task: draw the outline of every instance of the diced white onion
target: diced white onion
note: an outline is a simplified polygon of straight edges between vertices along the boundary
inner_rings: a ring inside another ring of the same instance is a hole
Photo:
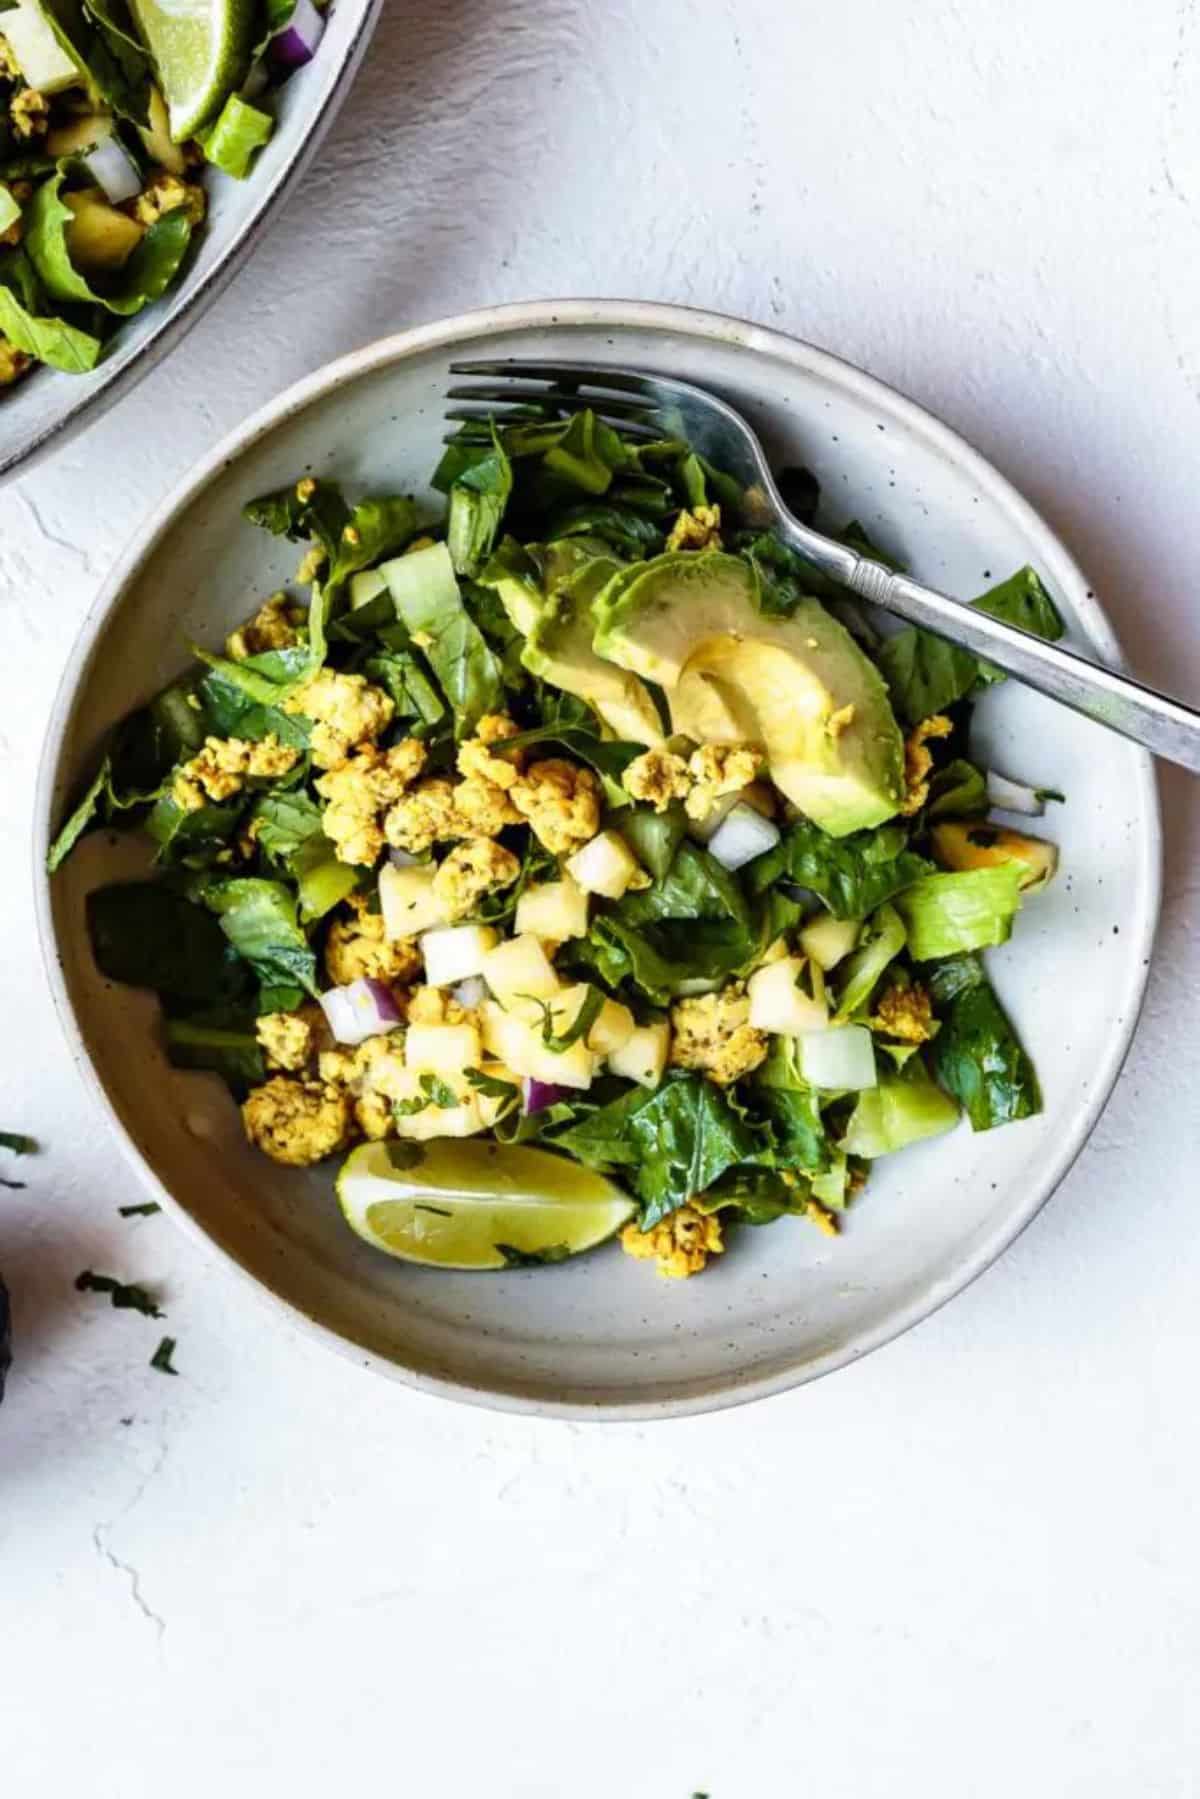
[[[989,803],[997,808],[1029,816],[1041,816],[1044,811],[1044,802],[1038,791],[989,769],[986,776],[986,790]]]
[[[780,840],[780,831],[773,822],[765,818],[753,807],[740,801],[729,813],[708,842],[709,853],[727,870],[735,871],[774,847]]]
[[[394,867],[405,868],[417,866],[422,859],[401,848],[395,847],[389,850],[389,860]]]
[[[871,1031],[862,1025],[846,1025],[815,1033],[807,1033],[799,1037],[801,1072],[810,1085],[831,1092],[862,1090],[878,1085]]]
[[[114,206],[122,204],[137,196],[141,192],[142,180],[134,161],[116,135],[110,135],[87,152],[83,160],[89,172],[108,200]]]
[[[335,1040],[349,1046],[356,1046],[371,1037],[386,1033],[401,1022],[400,1013],[390,989],[381,981],[368,977],[331,989],[320,997],[320,1004]]]

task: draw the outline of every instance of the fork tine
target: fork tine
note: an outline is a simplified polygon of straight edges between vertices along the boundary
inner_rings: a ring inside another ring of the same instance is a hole
[[[653,400],[657,396],[658,385],[654,378],[600,364],[580,363],[547,364],[518,359],[450,363],[450,373],[454,375],[488,376],[511,379],[520,378],[557,383],[583,383],[590,386],[612,389],[619,393],[645,395]]]
[[[452,422],[485,424],[493,418],[499,426],[538,423],[523,412],[510,412],[503,405],[486,404],[479,406],[467,406],[447,407],[443,417]],[[603,411],[597,411],[596,416],[604,423],[619,431],[625,436],[652,442],[662,436],[661,430],[653,425],[638,419],[606,417]],[[554,403],[562,410],[573,412],[585,411],[590,404],[585,398],[568,398]]]
[[[652,402],[604,394],[593,396],[580,390],[567,391],[559,388],[513,383],[475,384],[448,388],[446,397],[452,400],[506,403],[536,403],[562,406],[571,410],[580,410],[589,404],[595,409],[621,416],[637,417],[653,410]]]

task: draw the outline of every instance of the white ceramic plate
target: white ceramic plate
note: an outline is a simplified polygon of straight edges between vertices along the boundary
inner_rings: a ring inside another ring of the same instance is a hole
[[[0,478],[29,468],[44,452],[62,445],[111,406],[180,341],[248,257],[313,158],[347,94],[382,8],[383,0],[335,0],[315,58],[280,90],[277,128],[246,181],[237,181],[213,171],[207,183],[210,203],[208,221],[182,277],[161,300],[121,326],[106,357],[93,372],[82,377],[40,368],[0,397]]]
[[[988,958],[997,986],[1040,1070],[1047,1108],[1039,1118],[975,1137],[964,1123],[951,1136],[884,1160],[836,1243],[799,1221],[738,1232],[728,1254],[699,1280],[669,1284],[609,1247],[561,1268],[495,1275],[441,1274],[395,1264],[361,1244],[340,1221],[330,1170],[301,1175],[279,1169],[245,1147],[232,1104],[213,1078],[171,1072],[155,1044],[153,1003],[144,995],[106,986],[92,967],[81,914],[84,892],[143,855],[137,846],[94,835],[51,886],[39,875],[40,920],[55,997],[74,1055],[150,1191],[293,1317],[366,1363],[435,1393],[497,1406],[577,1417],[660,1416],[697,1411],[774,1392],[838,1367],[895,1336],[960,1290],[1010,1243],[1053,1190],[1092,1128],[1120,1067],[1139,1011],[1158,906],[1160,842],[1152,769],[1143,752],[1010,683],[978,707],[979,752],[1007,773],[1067,792],[1048,824],[1062,846],[1063,876],[1022,914],[1012,943]],[[66,676],[48,737],[36,816],[42,844],[91,761],[103,729],[182,669],[187,639],[216,642],[259,596],[290,576],[297,553],[238,522],[241,502],[310,470],[367,488],[424,491],[442,438],[441,403],[450,359],[483,354],[621,360],[714,385],[742,399],[780,461],[803,461],[820,475],[832,520],[857,516],[920,575],[966,598],[1027,561],[1037,566],[1071,621],[1071,638],[1106,660],[1119,656],[1110,628],[1061,542],[990,466],[934,418],[861,372],[781,334],[715,316],[650,305],[574,302],[504,308],[405,333],[339,361],[290,390],[221,445],[165,503],[128,552],[90,616]]]

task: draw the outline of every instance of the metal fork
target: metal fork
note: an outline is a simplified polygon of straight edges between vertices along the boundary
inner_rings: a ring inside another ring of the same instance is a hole
[[[547,405],[567,414],[588,408],[636,440],[682,437],[699,454],[735,479],[743,491],[743,522],[773,531],[821,572],[868,601],[966,649],[1094,721],[1195,772],[1200,772],[1200,714],[1185,704],[1054,643],[1050,643],[892,570],[797,520],[785,506],[755,431],[729,402],[685,381],[598,363],[552,363],[513,359],[451,363],[451,374],[484,379],[448,389],[448,420],[504,423],[505,409]]]

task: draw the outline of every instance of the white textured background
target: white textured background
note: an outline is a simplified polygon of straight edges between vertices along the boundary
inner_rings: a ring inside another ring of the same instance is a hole
[[[15,1799],[212,1799],[366,1791],[433,1799],[791,1799],[1193,1796],[1200,1788],[1200,1540],[1197,1533],[1199,1304],[1197,790],[1168,775],[1168,904],[1147,1011],[1130,1063],[1094,1139],[1056,1200],[993,1273],[909,1338],[826,1383],[742,1412],[655,1428],[546,1425],[442,1407],[370,1378],[286,1334],[161,1219],[123,1223],[114,1208],[137,1194],[71,1072],[43,991],[28,896],[28,807],[43,724],[69,643],[101,577],[147,508],[213,439],[296,375],[384,330],[488,301],[573,292],[681,300],[758,317],[832,347],[916,396],[975,441],[1041,507],[1092,573],[1141,672],[1199,698],[1200,12],[1192,0],[857,0],[806,8],[771,0],[391,0],[372,56],[317,168],[264,248],[181,350],[108,419],[0,498],[0,1124],[41,1138],[27,1193],[0,1194],[0,1261],[15,1291],[20,1362],[0,1417],[0,1788]],[[70,1290],[88,1263],[163,1283],[181,1374],[169,1382],[145,1367],[159,1328]]]

